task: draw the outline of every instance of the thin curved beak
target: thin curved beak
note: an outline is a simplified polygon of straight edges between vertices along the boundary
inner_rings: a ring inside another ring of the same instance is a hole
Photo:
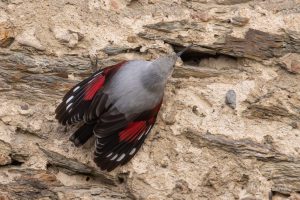
[[[190,49],[193,45],[194,44],[192,44],[188,46],[181,51],[175,54],[178,56],[179,57],[186,51]]]

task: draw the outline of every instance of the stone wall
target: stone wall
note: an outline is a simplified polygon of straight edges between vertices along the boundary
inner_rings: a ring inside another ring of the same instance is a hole
[[[0,199],[156,199],[244,199],[288,199],[293,200],[300,199],[300,145],[300,2],[296,0],[109,0],[53,0],[39,1],[1,0],[0,6]],[[155,127],[139,152],[128,164],[109,173],[100,171],[92,161],[93,141],[77,149],[67,139],[76,127],[65,128],[57,124],[53,112],[66,91],[97,68],[116,63],[122,60],[141,59],[150,60],[172,51],[177,51],[191,43],[195,45],[177,64],[174,72],[168,83],[163,104]]]

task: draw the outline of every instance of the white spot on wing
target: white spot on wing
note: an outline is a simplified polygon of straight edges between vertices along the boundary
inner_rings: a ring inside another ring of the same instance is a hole
[[[97,155],[98,153],[100,156],[103,152],[97,150],[97,148],[95,148],[95,151]]]
[[[142,134],[139,136],[138,140],[140,140],[143,135],[147,135],[151,129],[152,126],[149,126],[147,130]]]
[[[147,135],[149,133],[152,127],[153,126],[149,126],[149,127],[146,133],[144,134]]]
[[[103,73],[101,72],[103,71],[99,72],[98,73],[94,75],[94,77],[99,75]]]
[[[112,159],[111,157],[111,161],[115,160],[118,156],[118,154],[116,154]]]
[[[75,96],[73,96],[72,96],[68,98],[66,102],[67,105],[74,97]]]
[[[80,87],[81,86],[77,86],[77,87],[73,89],[73,92],[76,92]]]
[[[73,103],[71,103],[66,107],[66,111],[67,110],[71,107]]]
[[[111,153],[107,155],[106,158],[110,157],[113,153]]]
[[[124,152],[117,160],[117,162],[121,161],[125,156]]]
[[[96,146],[104,146],[104,143],[100,143],[97,139],[96,141]]]
[[[133,148],[130,152],[129,155],[131,155],[135,153],[136,149],[137,148]]]
[[[139,141],[144,134],[142,133],[138,138]]]

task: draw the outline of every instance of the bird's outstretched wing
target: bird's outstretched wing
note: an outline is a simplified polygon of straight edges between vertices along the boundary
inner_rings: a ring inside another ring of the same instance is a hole
[[[152,109],[139,114],[135,116],[130,119],[123,114],[113,109],[109,112],[104,113],[101,117],[97,124],[94,128],[94,134],[96,138],[94,157],[95,163],[103,170],[111,171],[117,167],[117,166],[126,164],[136,153],[139,150],[145,139],[151,130],[156,120],[157,115],[160,109],[162,100],[158,105]]]
[[[55,111],[56,115],[56,119],[62,124],[64,125],[68,124],[69,125],[82,121],[84,114],[88,109],[97,92],[102,89],[105,83],[111,75],[115,73],[118,69],[126,63],[126,61],[121,62],[121,63],[101,69],[94,73],[89,77],[85,79],[76,85],[64,96],[62,101]]]

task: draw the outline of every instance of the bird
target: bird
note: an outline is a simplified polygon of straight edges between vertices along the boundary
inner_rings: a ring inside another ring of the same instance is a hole
[[[82,124],[68,139],[73,142],[76,147],[79,147],[87,142],[93,135],[95,136],[94,161],[101,170],[105,170],[109,172],[131,160],[141,147],[156,121],[157,116],[162,104],[164,92],[168,77],[170,76],[177,60],[181,55],[193,46],[189,45],[181,51],[177,53],[174,52],[150,61],[138,60],[123,61],[117,64],[100,69],[70,89],[65,95],[55,111],[55,117],[60,124],[67,126],[77,124]]]

